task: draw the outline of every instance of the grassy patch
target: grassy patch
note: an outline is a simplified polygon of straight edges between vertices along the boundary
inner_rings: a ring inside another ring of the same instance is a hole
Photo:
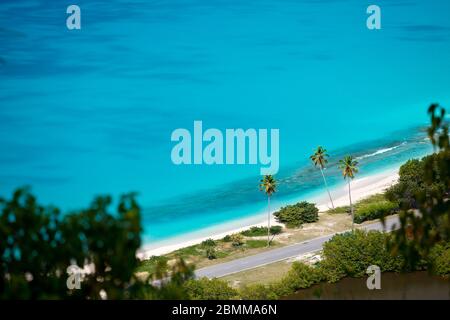
[[[199,256],[204,255],[204,250],[203,250],[199,247],[202,245],[194,245],[192,246],[191,246],[179,249],[173,252],[174,255],[179,256],[177,257],[187,258],[190,256]]]
[[[334,209],[330,209],[327,211],[326,212],[330,214],[337,214],[350,213],[350,207],[348,206],[341,206],[339,207],[335,207]]]
[[[267,245],[267,241],[265,240],[247,240],[245,243],[245,248],[251,248],[251,249],[255,248],[259,248],[266,247]],[[273,245],[276,243],[272,242],[271,244]]]

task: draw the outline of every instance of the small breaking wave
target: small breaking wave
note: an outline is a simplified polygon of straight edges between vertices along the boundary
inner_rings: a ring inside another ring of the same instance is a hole
[[[371,157],[388,152],[396,149],[400,147],[405,145],[407,142],[405,141],[400,144],[399,145],[387,148],[380,149],[372,153],[363,155],[356,158],[356,160],[359,160]]]

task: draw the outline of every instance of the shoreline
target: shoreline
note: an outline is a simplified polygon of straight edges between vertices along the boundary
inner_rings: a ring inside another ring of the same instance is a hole
[[[216,240],[220,239],[230,234],[240,232],[248,229],[254,226],[267,226],[267,212],[257,212],[252,216],[224,223],[206,228],[193,232],[156,242],[151,244],[143,245],[137,253],[137,257],[142,260],[155,256],[165,254],[179,249],[197,244],[209,238]],[[359,178],[354,179],[351,184],[353,202],[377,193],[382,192],[393,184],[398,180],[398,175],[400,164],[393,167]],[[321,213],[327,210],[331,206],[325,189],[319,195],[310,197],[297,197],[288,201],[284,201],[282,206],[304,200],[315,203]],[[347,184],[341,184],[330,189],[335,207],[346,205],[349,203]],[[271,220],[271,225],[281,225],[283,224],[276,222],[272,213]],[[278,211],[281,206],[272,208],[272,212]]]

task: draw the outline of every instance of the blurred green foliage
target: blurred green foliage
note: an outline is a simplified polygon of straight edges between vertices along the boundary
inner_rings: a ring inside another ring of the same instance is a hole
[[[167,263],[159,261],[153,266],[152,275],[160,279],[166,278],[171,280],[158,285],[138,279],[134,274],[139,263],[135,255],[141,244],[140,236],[141,230],[140,209],[135,199],[135,194],[127,194],[120,197],[115,213],[110,211],[112,200],[109,196],[96,198],[88,208],[62,216],[57,208],[41,206],[26,187],[14,192],[11,199],[0,199],[0,299],[62,299],[66,298],[87,299],[121,299],[151,297],[156,298],[187,296],[181,288],[184,281],[193,277],[193,270],[181,260],[174,265],[170,273],[166,273]],[[75,265],[85,270],[79,289],[69,289],[67,284],[68,274],[68,267]]]
[[[434,162],[435,158],[439,158],[438,154],[434,154],[421,158],[423,159],[411,159],[401,166],[399,172],[399,181],[397,183],[386,190],[386,197],[391,201],[395,201],[404,209],[417,209],[417,199],[420,198],[420,194],[443,194],[445,191],[445,185],[441,179],[441,175],[435,175],[438,177],[430,181],[426,179],[427,175],[426,172],[427,163]],[[439,168],[432,168],[432,170],[436,170]]]
[[[400,174],[404,178],[398,183],[405,186],[396,187],[395,191],[390,192],[394,198],[400,199],[401,209],[399,213],[399,229],[393,232],[394,236],[389,243],[393,254],[400,253],[405,257],[405,269],[410,269],[419,264],[422,258],[427,258],[435,245],[450,242],[450,203],[449,199],[450,183],[450,150],[448,124],[445,109],[436,104],[432,104],[428,110],[432,122],[428,130],[428,135],[435,150],[434,154],[417,161],[410,162],[405,166]]]

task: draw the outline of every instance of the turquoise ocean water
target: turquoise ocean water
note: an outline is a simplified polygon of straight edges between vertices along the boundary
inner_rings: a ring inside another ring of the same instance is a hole
[[[170,157],[170,133],[177,128],[192,128],[193,120],[202,120],[205,128],[280,128],[280,188],[274,200],[280,204],[285,199],[306,196],[322,189],[322,179],[308,162],[308,156],[318,144],[324,145],[332,157],[327,176],[332,187],[343,182],[334,166],[339,157],[350,152],[361,160],[361,175],[373,173],[430,151],[423,128],[427,123],[426,108],[432,102],[439,102],[450,109],[450,1],[376,0],[382,11],[382,30],[371,31],[366,28],[366,8],[370,3],[357,0],[277,0],[239,1],[233,0],[99,1],[1,0],[0,6],[0,195],[5,196],[18,186],[29,185],[43,203],[56,205],[68,211],[87,206],[95,195],[137,191],[142,208],[146,242],[158,241],[254,214],[265,207],[265,197],[258,190],[259,166],[173,166]],[[70,31],[65,27],[66,9],[72,3],[81,7],[82,29]]]

